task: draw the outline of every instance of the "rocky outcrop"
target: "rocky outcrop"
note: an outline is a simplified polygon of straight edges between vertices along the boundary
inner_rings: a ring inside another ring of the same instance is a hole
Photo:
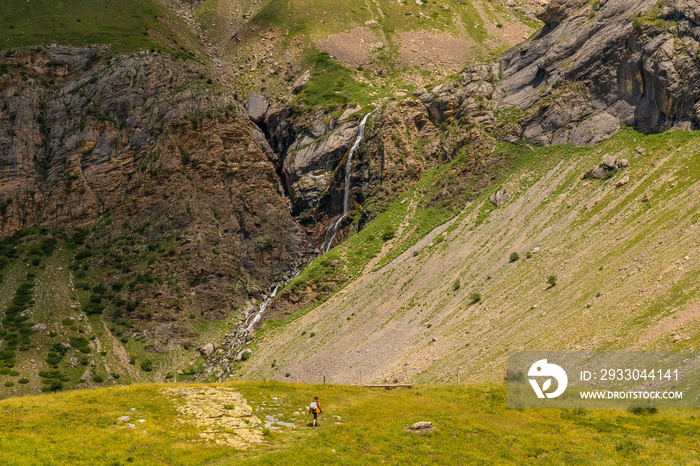
[[[323,115],[319,113],[308,130],[297,135],[297,138],[288,151],[284,159],[283,169],[284,177],[289,196],[294,206],[294,213],[302,215],[315,207],[318,203],[321,193],[327,190],[334,173],[340,162],[346,155],[356,136],[359,122],[355,120],[342,122],[332,131],[328,132],[323,120]]]
[[[694,56],[700,45],[700,27],[691,1],[675,0],[660,9],[653,0],[622,1],[609,0],[583,6],[575,2],[552,2],[544,11],[549,27],[544,29],[539,36],[516,47],[501,57],[502,79],[497,86],[494,99],[499,109],[516,108],[528,113],[522,122],[522,136],[539,144],[570,143],[575,145],[592,144],[602,141],[626,125],[642,131],[668,130],[674,128],[696,128],[700,122],[700,114],[696,103],[700,97],[700,66]]]
[[[568,17],[574,12],[584,6],[587,2],[587,0],[550,0],[544,8],[537,13],[536,17],[548,26],[557,25]]]
[[[230,94],[211,91],[204,66],[149,52],[118,56],[102,48],[53,47],[15,52],[0,63],[0,237],[33,225],[70,228],[91,227],[85,247],[88,258],[83,266],[97,282],[130,284],[119,291],[114,306],[107,309],[108,316],[136,323],[133,332],[150,335],[150,349],[161,353],[172,343],[192,338],[191,318],[216,318],[236,312],[247,299],[263,296],[271,284],[289,278],[304,259],[306,236],[293,217],[275,167],[279,161],[260,131],[244,114]]]

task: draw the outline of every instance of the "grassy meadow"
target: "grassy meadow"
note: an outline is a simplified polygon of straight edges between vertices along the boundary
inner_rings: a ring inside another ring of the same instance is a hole
[[[93,0],[88,2],[75,0],[54,1],[50,0],[4,0],[0,5],[0,49],[53,44],[79,46],[97,44],[109,44],[118,51],[132,51],[152,48],[184,57],[204,59],[205,55],[191,31],[171,10],[152,0]]]
[[[636,415],[624,410],[507,410],[507,393],[504,385],[430,385],[392,391],[374,390],[353,386],[288,384],[261,381],[220,384],[240,390],[259,418],[272,414],[277,420],[295,423],[296,428],[264,429],[265,441],[260,447],[242,451],[199,441],[197,427],[176,421],[178,415],[171,401],[158,393],[164,385],[138,385],[9,399],[0,402],[0,422],[4,427],[0,442],[0,463],[10,465],[107,464],[111,465],[192,464],[522,464],[536,462],[542,464],[699,464],[697,448],[700,429],[695,412],[662,410],[655,414]],[[310,428],[310,416],[302,411],[314,395],[319,395],[324,410],[317,430]],[[423,435],[407,432],[403,428],[417,421],[432,421],[436,430]],[[126,414],[146,420],[133,429],[126,428],[117,418]]]

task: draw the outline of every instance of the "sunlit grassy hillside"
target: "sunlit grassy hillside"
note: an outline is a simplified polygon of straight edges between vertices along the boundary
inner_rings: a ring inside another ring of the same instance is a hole
[[[164,397],[160,391],[165,385],[141,385],[10,399],[0,402],[0,423],[4,426],[0,442],[0,463],[25,465],[94,464],[125,465],[268,464],[522,464],[536,461],[540,464],[698,464],[697,445],[700,428],[693,412],[665,411],[649,415],[636,415],[624,410],[576,411],[566,410],[507,410],[505,387],[500,385],[457,385],[419,386],[409,390],[384,391],[333,385],[303,385],[262,382],[241,382],[227,385],[240,391],[252,408],[256,418],[293,423],[294,427],[260,426],[263,442],[243,451],[201,440],[202,429],[190,423],[187,415],[179,414],[175,407],[180,401]],[[315,394],[320,397],[323,409],[318,430],[309,427],[310,416],[303,412]],[[407,432],[404,428],[418,421],[432,421],[436,430],[423,435]],[[235,407],[218,407],[225,413]],[[121,416],[130,416],[129,421],[119,421]]]
[[[192,58],[202,59],[204,55],[195,37],[185,24],[160,0],[94,0],[90,1],[70,0],[59,1],[47,0],[4,0],[0,5],[0,49],[16,48],[26,46],[58,44],[79,46],[97,44],[109,44],[119,51],[131,51],[152,48]]]
[[[485,181],[486,170],[480,175],[460,174],[469,157],[431,171],[369,226],[319,259],[280,292],[278,314],[285,315],[285,307],[327,282],[348,285],[321,305],[314,303],[281,321],[268,321],[251,347],[253,352],[238,374],[242,377],[316,382],[322,374],[334,382],[383,381],[455,382],[462,372],[462,380],[502,380],[509,350],[697,350],[700,334],[698,324],[700,219],[696,207],[700,198],[699,137],[694,131],[649,135],[627,130],[594,147],[551,146],[532,150],[491,141],[493,156],[502,161],[500,174],[490,179],[488,187],[475,195],[471,188]],[[603,180],[583,176],[606,157],[628,161],[629,167],[605,170]],[[497,207],[490,199],[497,191],[508,193]]]

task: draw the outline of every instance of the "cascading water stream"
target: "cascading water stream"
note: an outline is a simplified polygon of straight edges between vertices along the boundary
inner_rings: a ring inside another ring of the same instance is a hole
[[[360,143],[363,138],[366,122],[370,114],[369,113],[361,120],[355,140],[348,154],[345,170],[345,179],[343,213],[331,223],[325,234],[325,240],[322,244],[321,249],[324,254],[329,250],[336,236],[341,223],[347,216],[349,212],[349,206],[350,184],[352,168],[352,162],[354,154]],[[261,319],[268,305],[275,297],[280,286],[284,286],[285,282],[281,285],[277,285],[269,296],[260,304],[257,312],[250,313],[245,320],[231,336],[232,340],[228,344],[228,348],[224,350],[223,355],[217,364],[223,361],[231,361],[236,355],[237,351],[246,344],[248,336],[255,326]],[[230,362],[226,362],[223,366],[223,371],[220,376],[223,380],[231,374],[232,367]],[[301,272],[297,272],[296,276]]]
[[[352,168],[352,161],[354,153],[363,138],[366,121],[370,114],[368,113],[363,118],[359,126],[356,138],[349,152],[346,164],[345,177],[344,196],[343,213],[331,223],[325,234],[324,241],[322,244],[321,248],[323,255],[329,251],[336,236],[341,223],[347,216],[349,212],[349,204],[350,184]]]

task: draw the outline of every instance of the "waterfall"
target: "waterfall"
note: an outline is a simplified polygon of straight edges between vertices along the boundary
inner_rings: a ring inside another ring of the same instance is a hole
[[[285,286],[287,282],[275,286],[270,295],[261,302],[257,311],[249,313],[246,318],[235,331],[228,335],[231,340],[226,343],[227,347],[221,356],[212,364],[200,374],[191,378],[191,382],[205,374],[211,374],[220,363],[223,367],[220,377],[223,381],[230,375],[233,368],[231,363],[237,352],[246,344],[249,334],[262,319],[263,314],[271,301],[275,298],[280,286]],[[347,216],[349,212],[349,205],[350,183],[352,167],[352,158],[363,137],[368,114],[361,120],[355,140],[348,154],[345,170],[345,184],[343,204],[343,213],[333,221],[326,232],[324,241],[321,248],[324,254],[330,249],[341,223]],[[295,278],[301,272],[297,272]]]
[[[352,158],[363,137],[367,118],[371,115],[368,113],[363,118],[359,126],[356,138],[348,154],[346,165],[345,174],[343,213],[331,223],[325,234],[324,241],[322,244],[321,248],[323,255],[329,251],[336,236],[341,223],[347,216],[349,212],[349,203],[350,185],[352,166]]]
[[[256,323],[260,321],[264,312],[269,304],[276,295],[279,287],[277,284],[271,294],[271,295],[260,304],[258,312],[254,316],[252,322],[248,323],[248,321],[252,315],[247,318],[245,324],[249,324],[246,327],[243,335],[243,339],[245,339],[250,331],[252,330]]]

